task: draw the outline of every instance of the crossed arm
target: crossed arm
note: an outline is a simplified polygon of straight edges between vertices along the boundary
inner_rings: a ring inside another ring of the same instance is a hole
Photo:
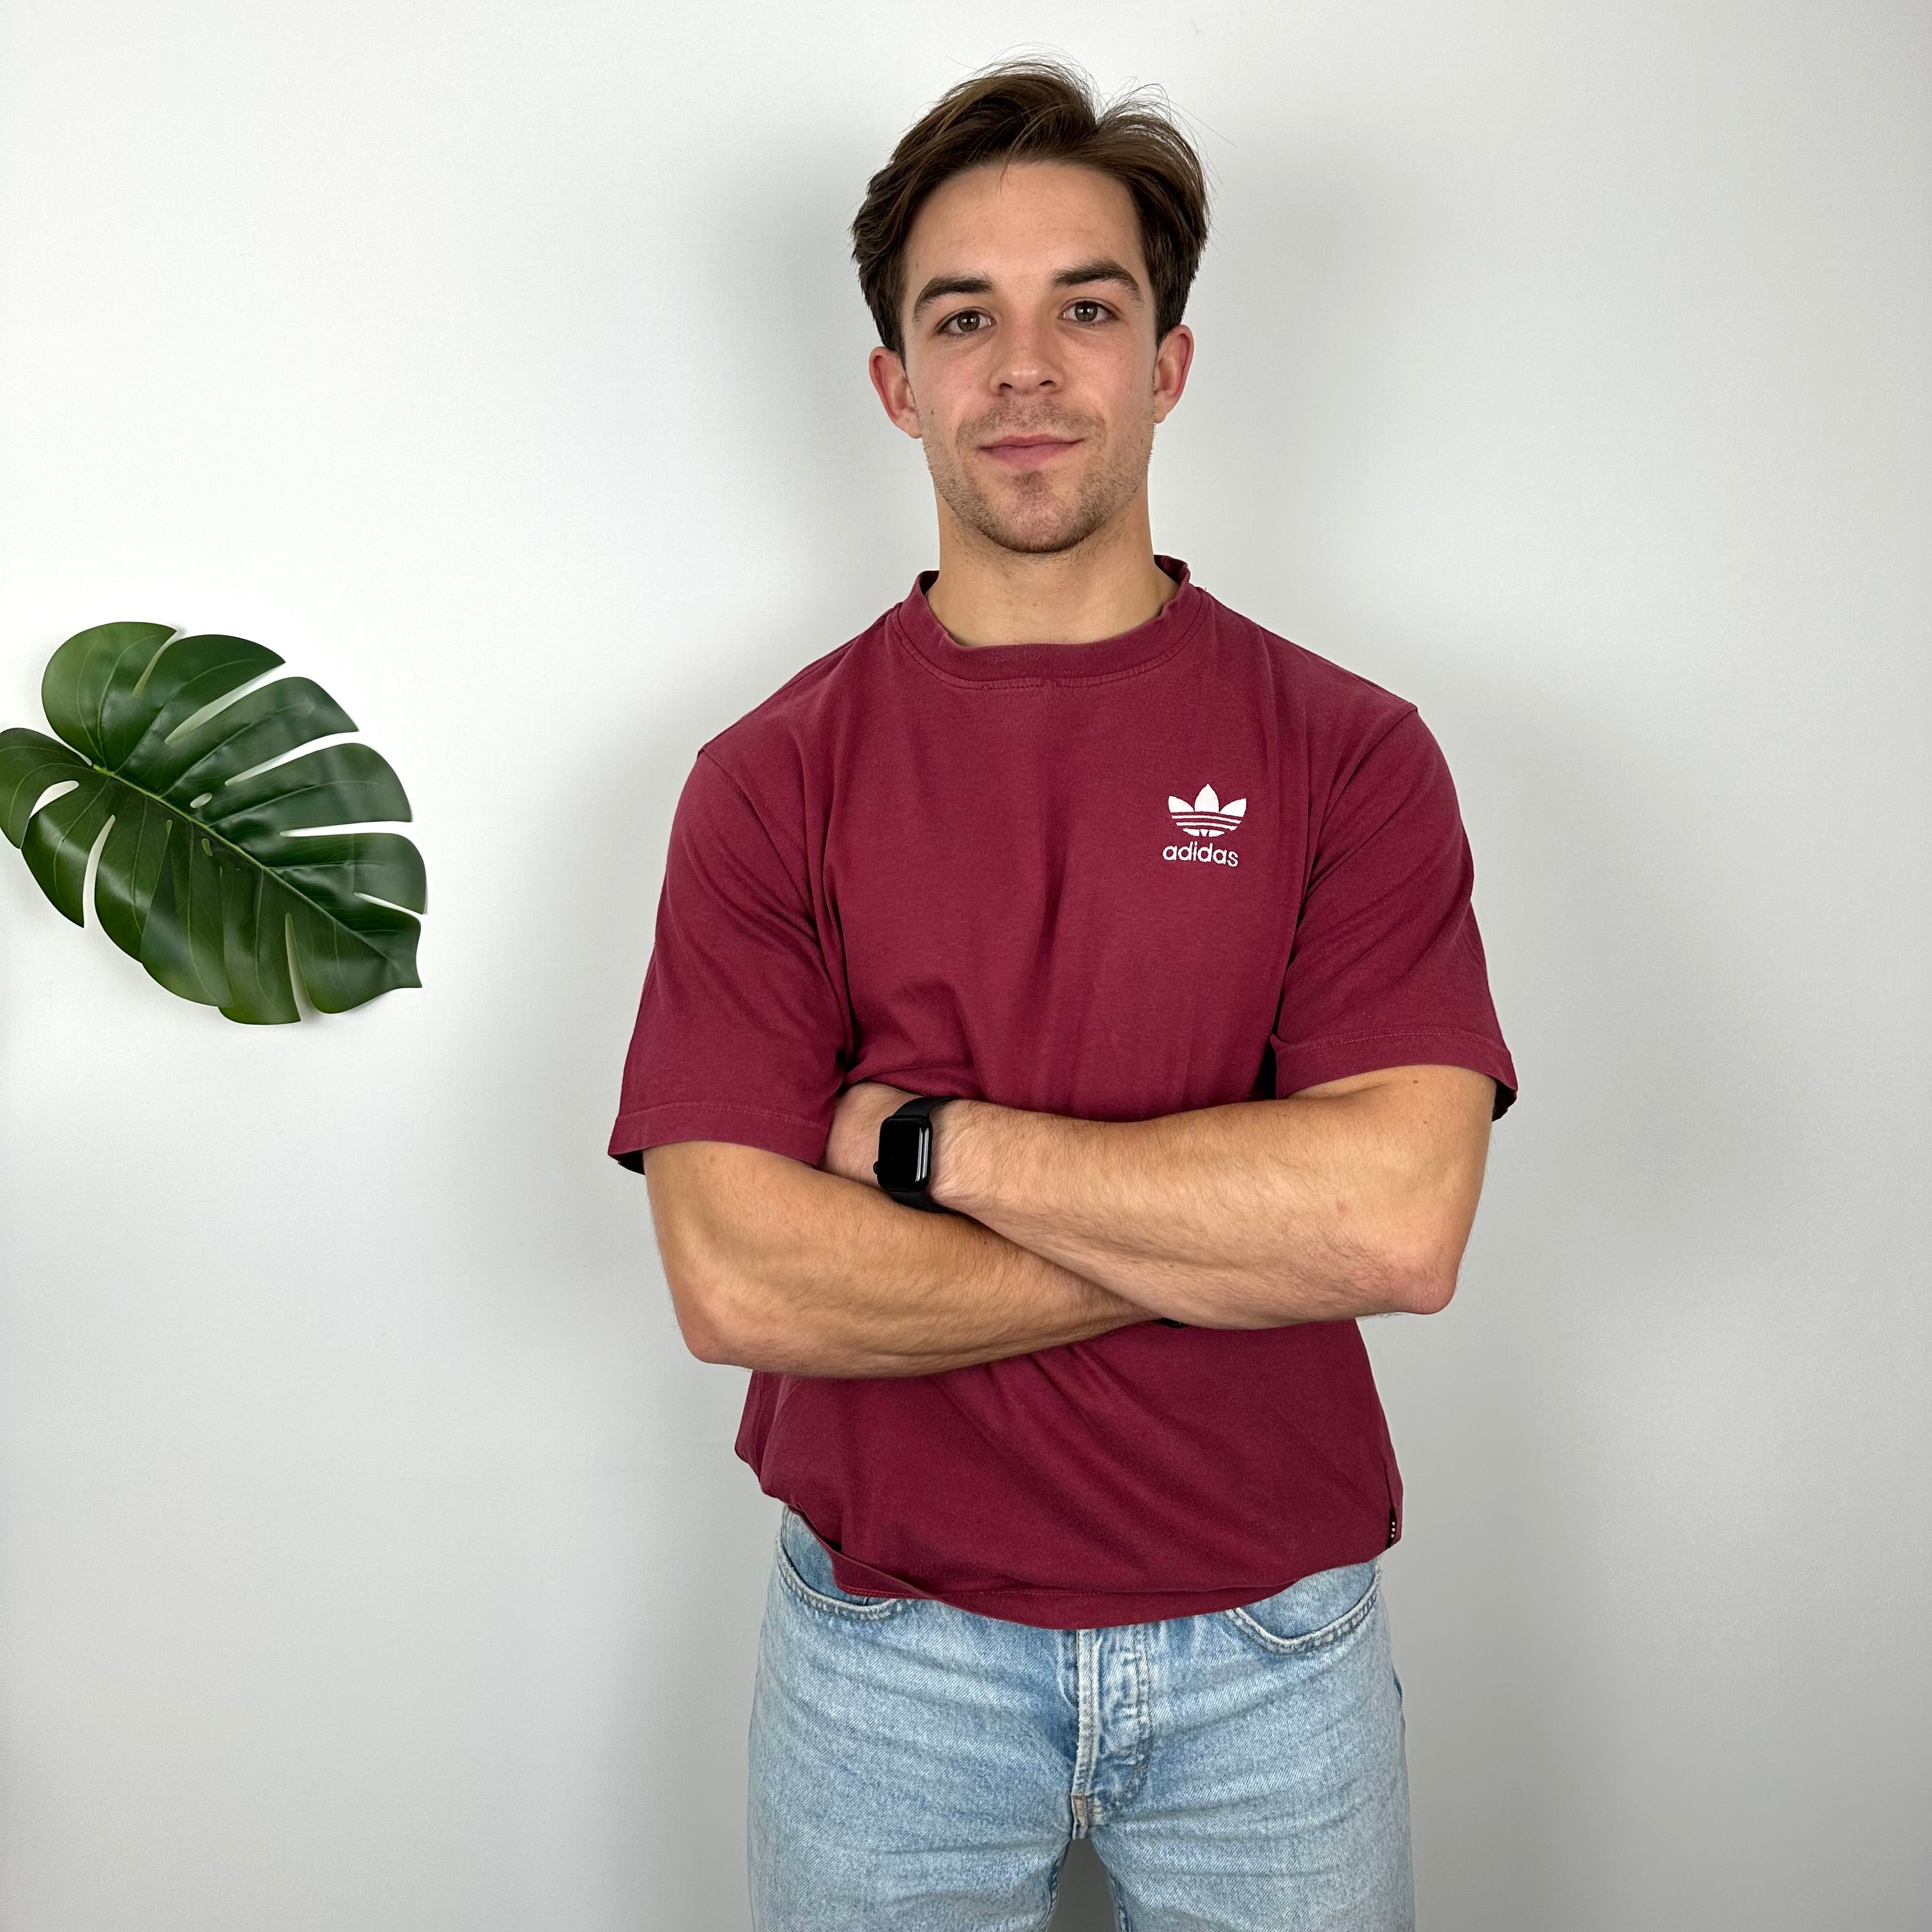
[[[1392,1312],[1435,1312],[1449,1301],[1480,1190],[1495,1084],[1488,1076],[1454,1066],[1414,1065],[1340,1079],[1282,1100],[1240,1102],[1135,1122],[1102,1123],[957,1100],[937,1116],[933,1196],[957,1214],[924,1214],[880,1194],[871,1175],[878,1124],[910,1095],[868,1082],[842,1094],[819,1167],[734,1143],[686,1141],[649,1149],[644,1159],[660,1253],[686,1342],[700,1359],[801,1375],[884,1377],[927,1373],[1032,1352],[1164,1316],[1200,1327],[1258,1328]]]

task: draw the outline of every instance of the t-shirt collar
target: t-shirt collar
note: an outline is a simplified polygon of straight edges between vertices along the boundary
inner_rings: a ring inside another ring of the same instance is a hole
[[[1106,639],[1079,644],[1022,644],[962,647],[949,634],[932,612],[926,593],[938,573],[921,572],[907,598],[892,612],[892,626],[898,638],[934,671],[960,682],[1078,683],[1107,679],[1149,668],[1180,650],[1192,634],[1206,602],[1204,594],[1192,584],[1184,561],[1158,555],[1156,563],[1180,586],[1154,616],[1130,631]]]

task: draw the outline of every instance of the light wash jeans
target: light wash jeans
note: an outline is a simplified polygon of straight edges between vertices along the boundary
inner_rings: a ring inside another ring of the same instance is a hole
[[[1324,1571],[1243,1609],[1100,1629],[1057,1632],[979,1616],[929,1600],[854,1597],[834,1583],[829,1557],[802,1517],[784,1510],[761,1635],[751,1735],[748,1847],[754,1926],[760,1932],[1036,1932],[1047,1924],[1070,1838],[1090,1835],[1108,1872],[1120,1932],[1411,1932],[1413,1920],[1402,1716],[1374,1562]]]

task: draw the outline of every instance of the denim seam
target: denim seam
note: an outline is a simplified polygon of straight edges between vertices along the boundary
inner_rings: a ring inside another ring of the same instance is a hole
[[[1100,1636],[1097,1630],[1082,1629],[1076,1633],[1078,1700],[1074,1765],[1068,1792],[1076,1837],[1091,1837],[1096,1809],[1094,1789],[1098,1779],[1102,1744],[1100,1672]]]
[[[880,1623],[909,1609],[914,1600],[903,1598],[884,1598],[876,1604],[857,1604],[829,1598],[811,1588],[799,1574],[784,1548],[782,1532],[776,1546],[779,1580],[808,1608],[855,1622]]]
[[[1113,1810],[1124,1812],[1140,1792],[1148,1774],[1152,1754],[1150,1709],[1151,1660],[1144,1624],[1134,1628],[1132,1654],[1134,1684],[1135,1753],[1131,1762],[1131,1775]]]
[[[1381,1578],[1378,1568],[1367,1589],[1356,1604],[1330,1624],[1296,1638],[1282,1638],[1269,1631],[1242,1607],[1232,1608],[1222,1613],[1246,1637],[1272,1654],[1286,1656],[1312,1652],[1330,1646],[1347,1636],[1366,1618],[1378,1600]]]

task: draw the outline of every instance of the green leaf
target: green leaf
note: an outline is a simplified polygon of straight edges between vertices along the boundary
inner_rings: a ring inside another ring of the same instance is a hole
[[[290,757],[317,739],[354,731],[353,722],[318,685],[294,676],[241,689],[282,664],[280,656],[250,640],[218,635],[176,636],[164,625],[125,622],[103,625],[71,637],[53,654],[43,680],[43,705],[59,740],[23,728],[0,730],[0,826],[59,911],[82,924],[87,865],[99,844],[94,902],[102,929],[168,989],[246,1023],[284,1023],[299,1018],[289,965],[292,947],[310,1000],[320,1011],[344,1011],[394,988],[419,985],[414,958],[426,888],[420,854],[400,833],[352,829],[374,820],[409,821],[408,800],[392,767],[365,744],[341,742]]]

